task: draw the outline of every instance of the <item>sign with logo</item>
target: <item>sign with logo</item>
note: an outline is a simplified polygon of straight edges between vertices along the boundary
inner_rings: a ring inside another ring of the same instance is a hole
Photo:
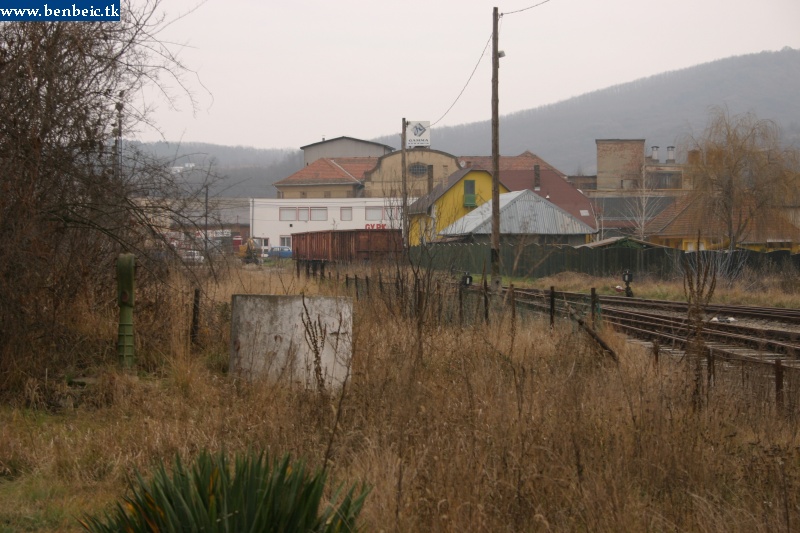
[[[423,146],[428,148],[430,145],[430,121],[408,121],[406,128],[406,147],[411,148]]]

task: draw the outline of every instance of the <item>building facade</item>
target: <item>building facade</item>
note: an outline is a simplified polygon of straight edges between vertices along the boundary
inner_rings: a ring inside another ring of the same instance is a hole
[[[390,146],[374,142],[345,136],[341,136],[330,140],[325,140],[300,147],[304,156],[304,166],[310,165],[316,160],[324,158],[340,158],[363,157],[378,158],[386,154],[393,152],[395,149]]]
[[[466,168],[453,173],[446,182],[437,186],[429,193],[421,197],[411,204],[409,208],[409,245],[413,246],[437,240],[443,229],[464,216],[479,206],[492,199],[492,174],[488,171],[481,169]],[[499,188],[501,193],[509,192],[507,187],[500,183]]]
[[[280,199],[251,199],[250,210],[250,223],[252,236],[259,241],[264,249],[274,246],[292,246],[292,234],[328,230],[359,229],[400,229],[401,200],[388,198],[369,199],[365,198],[324,198],[304,199],[300,198]]]
[[[437,186],[446,182],[447,178],[460,167],[456,156],[443,152],[426,148],[415,148],[406,151],[406,189],[408,197],[419,197],[428,193]],[[363,178],[363,196],[369,198],[392,197],[403,197],[402,152],[398,151],[379,158],[374,168],[365,172]]]

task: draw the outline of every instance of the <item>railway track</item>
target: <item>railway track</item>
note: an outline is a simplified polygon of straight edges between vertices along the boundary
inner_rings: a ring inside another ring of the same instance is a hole
[[[568,292],[554,292],[551,298],[551,291],[538,289],[515,289],[516,304],[544,312],[554,312],[562,316],[577,315],[585,320],[609,324],[629,336],[684,352],[696,333],[696,326],[688,322],[688,303],[610,296],[596,297],[593,314],[591,296],[584,293]],[[708,305],[704,310],[707,318],[703,321],[701,333],[706,354],[723,359],[769,364],[779,361],[785,366],[800,369],[800,310],[743,306]]]

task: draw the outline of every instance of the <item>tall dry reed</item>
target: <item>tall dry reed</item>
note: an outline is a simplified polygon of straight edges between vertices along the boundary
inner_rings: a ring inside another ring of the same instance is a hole
[[[72,517],[107,505],[123,492],[125,477],[136,469],[145,472],[160,459],[169,463],[177,452],[187,461],[204,449],[237,451],[253,448],[305,458],[311,467],[327,465],[333,484],[365,482],[373,487],[361,516],[367,531],[792,531],[800,522],[798,429],[796,416],[778,416],[769,398],[742,388],[740,379],[719,377],[702,412],[692,409],[693,371],[684,361],[662,356],[657,366],[647,350],[606,329],[601,334],[619,355],[619,364],[604,356],[571,321],[559,320],[552,332],[547,319],[523,313],[514,318],[498,303],[485,324],[481,299],[467,298],[460,318],[456,292],[441,289],[422,306],[402,305],[392,284],[378,289],[375,272],[360,271],[360,278],[370,274],[370,295],[362,285],[354,312],[354,363],[344,397],[267,382],[246,383],[230,378],[220,367],[226,348],[230,294],[241,292],[345,294],[343,278],[320,281],[294,277],[294,272],[253,269],[204,287],[199,344],[188,342],[192,284],[178,285],[163,313],[170,313],[178,331],[154,371],[132,376],[108,367],[95,368],[97,381],[69,406],[48,412],[19,406],[0,409],[0,523],[50,530],[77,529]]]

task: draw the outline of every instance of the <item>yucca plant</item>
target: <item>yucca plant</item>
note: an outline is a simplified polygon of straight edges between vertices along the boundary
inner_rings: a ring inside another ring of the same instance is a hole
[[[342,490],[336,490],[331,504],[321,508],[326,479],[325,471],[320,471],[307,475],[303,461],[291,463],[288,455],[271,463],[265,454],[251,452],[236,456],[232,469],[224,451],[214,455],[203,451],[191,468],[187,468],[177,455],[171,477],[163,463],[158,464],[152,479],[148,483],[137,471],[136,478],[130,484],[130,495],[125,497],[111,513],[106,512],[101,516],[88,516],[80,522],[86,530],[94,532],[126,531],[132,532],[177,531],[190,532],[347,532],[356,530],[356,521],[369,490],[363,486],[357,492],[355,486],[351,487],[336,505]]]

